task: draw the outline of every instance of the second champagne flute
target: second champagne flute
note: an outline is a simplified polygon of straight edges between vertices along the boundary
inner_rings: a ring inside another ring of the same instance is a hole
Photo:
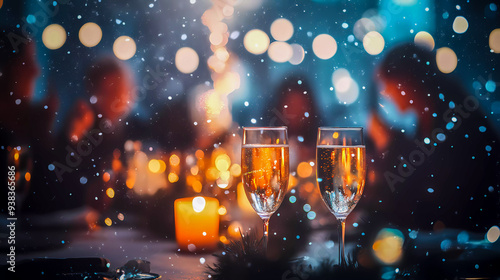
[[[267,247],[269,226],[269,220],[271,216],[279,207],[282,202],[288,188],[289,170],[289,148],[286,127],[254,127],[250,128],[243,128],[242,163],[242,179],[244,188],[248,199],[254,209],[264,222],[263,233],[263,239],[264,255],[267,251]]]

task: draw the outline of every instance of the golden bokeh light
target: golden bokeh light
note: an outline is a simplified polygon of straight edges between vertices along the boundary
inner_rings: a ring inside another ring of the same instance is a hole
[[[193,190],[197,193],[200,193],[202,190],[202,185],[200,181],[197,180],[193,182],[192,186]]]
[[[370,54],[371,55],[376,55],[380,54],[383,50],[385,46],[385,41],[383,37],[379,32],[375,31],[370,31],[364,36],[363,41],[363,46],[366,52]]]
[[[161,160],[158,160],[160,167],[159,171],[158,172],[158,173],[162,173],[166,171],[166,167],[167,167],[165,162],[164,161],[160,159]]]
[[[221,216],[226,214],[227,212],[227,210],[225,206],[221,205],[218,210],[218,214],[221,215]]]
[[[241,167],[240,165],[235,163],[231,166],[230,171],[231,175],[236,177],[241,175]]]
[[[89,47],[93,47],[97,45],[101,41],[102,37],[102,31],[98,24],[92,22],[88,22],[81,27],[79,31],[79,37],[80,41],[84,46]]]
[[[267,51],[268,48],[270,43],[270,40],[267,34],[261,30],[257,29],[253,29],[248,32],[247,33],[244,38],[244,46],[247,51],[253,54],[257,55],[262,54]]]
[[[273,38],[278,41],[286,41],[290,39],[293,36],[294,30],[292,23],[288,20],[284,18],[280,18],[278,19],[277,19],[271,24],[270,31]]]
[[[288,61],[292,58],[293,54],[293,50],[291,46],[288,43],[284,42],[277,41],[272,43],[271,43],[268,49],[268,54],[270,58],[274,61],[279,63],[283,63]]]
[[[492,31],[489,36],[489,46],[491,50],[493,50],[494,53],[500,53],[500,28],[497,28]]]
[[[305,52],[302,46],[298,44],[291,44],[292,52],[292,56],[289,61],[292,65],[297,65],[301,63],[304,59],[305,55]]]
[[[466,18],[462,16],[457,16],[454,21],[453,24],[453,28],[454,32],[459,33],[457,34],[462,34],[466,32],[469,26],[468,22]]]
[[[42,39],[43,43],[48,49],[55,50],[61,48],[64,44],[66,42],[67,36],[65,29],[60,25],[58,24],[51,24],[45,28],[42,34]]]
[[[216,157],[215,164],[216,168],[220,171],[227,171],[229,168],[231,164],[231,160],[229,156],[226,154],[222,154]]]
[[[433,50],[435,46],[435,42],[434,39],[431,34],[425,31],[420,31],[415,35],[414,42],[416,45],[421,47],[427,50],[431,51]]]
[[[174,183],[178,181],[179,179],[178,175],[174,173],[173,174],[172,172],[168,174],[168,180],[170,183]]]
[[[28,183],[31,179],[31,174],[28,172],[26,172],[25,175],[25,179]]]
[[[115,192],[112,188],[108,188],[106,191],[107,196],[110,198],[114,198],[115,194]]]
[[[112,221],[109,217],[104,220],[106,221],[104,221],[107,226],[111,226],[112,225]]]
[[[193,72],[198,68],[199,64],[199,57],[195,50],[189,47],[184,47],[179,49],[176,53],[175,58],[175,64],[177,68],[180,72],[185,74],[189,74]]]
[[[297,168],[297,172],[298,176],[302,178],[306,178],[310,176],[313,172],[313,168],[311,166],[308,162],[300,162]]]
[[[228,181],[231,175],[229,170],[228,172],[227,170],[225,171],[221,171],[219,175],[219,178],[224,181]]]
[[[492,226],[488,231],[486,235],[488,242],[493,243],[494,243],[499,239],[500,235],[500,228],[497,226]]]
[[[137,49],[135,41],[130,37],[128,36],[119,36],[115,41],[113,45],[113,51],[116,57],[121,60],[127,60],[131,58],[135,55]]]
[[[228,227],[228,234],[233,238],[241,238],[241,234],[240,231],[242,230],[242,226],[241,223],[237,222],[238,221],[233,221]]]
[[[204,152],[202,150],[198,150],[195,152],[195,156],[199,159],[203,159],[204,157]]]
[[[337,43],[335,39],[331,36],[327,34],[319,34],[313,41],[313,42],[312,46],[314,54],[319,58],[324,60],[329,59],[335,55],[337,51]]]
[[[401,259],[403,251],[403,247],[404,239],[403,234],[399,230],[386,228],[381,230],[378,234],[374,243],[372,247],[374,253],[378,260],[387,265],[393,264],[397,262]]]
[[[3,4],[3,0],[0,0],[0,8],[2,8]]]
[[[160,169],[160,164],[158,160],[154,159],[153,159],[149,161],[148,166],[149,171],[153,173],[158,173]]]
[[[441,72],[447,74],[453,72],[457,66],[458,61],[455,52],[451,49],[447,47],[443,47],[439,49],[438,48],[436,55],[436,62],[438,67]]]
[[[180,163],[180,159],[178,155],[174,154],[172,155],[171,155],[169,159],[169,163],[173,166],[178,166]]]

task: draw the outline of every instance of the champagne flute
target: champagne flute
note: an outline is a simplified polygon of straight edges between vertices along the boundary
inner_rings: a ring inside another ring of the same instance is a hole
[[[339,263],[343,268],[346,264],[344,248],[345,234],[345,220],[350,213],[355,207],[362,195],[365,183],[366,166],[365,159],[365,148],[363,138],[363,130],[361,127],[341,128],[337,128],[319,127],[318,132],[316,160],[317,158],[317,180],[323,200],[329,209],[340,222],[339,229]]]
[[[263,221],[263,243],[264,255],[267,251],[269,221],[270,217],[279,207],[282,202],[288,188],[289,170],[289,149],[287,133],[287,127],[243,127],[242,163],[242,179],[245,192],[250,203],[254,209]]]

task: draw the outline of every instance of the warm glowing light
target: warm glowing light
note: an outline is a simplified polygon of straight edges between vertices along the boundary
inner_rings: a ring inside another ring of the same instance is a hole
[[[453,72],[457,66],[458,61],[455,52],[451,49],[447,47],[443,47],[443,48],[438,49],[436,55],[436,62],[438,67],[441,72],[446,74],[449,73]]]
[[[195,156],[199,159],[203,159],[204,155],[204,152],[202,150],[198,150],[195,152]]]
[[[219,215],[225,215],[227,212],[227,210],[225,206],[221,205],[218,210]]]
[[[150,172],[154,173],[158,173],[160,169],[160,164],[158,160],[154,159],[153,159],[149,161],[148,166]]]
[[[25,179],[28,183],[31,179],[31,174],[28,172],[26,172],[25,175]]]
[[[199,57],[195,50],[191,48],[187,47],[184,47],[179,49],[176,53],[175,58],[175,64],[178,70],[183,73],[185,74],[189,74],[193,72],[198,68],[199,64]]]
[[[238,164],[233,164],[230,169],[230,172],[232,176],[236,177],[241,175],[241,166]]]
[[[81,27],[79,31],[79,37],[80,41],[84,46],[89,47],[93,47],[97,45],[101,41],[102,37],[102,31],[98,24],[92,22],[88,22]]]
[[[227,72],[225,73],[214,80],[214,89],[217,94],[222,95],[227,95],[231,93],[240,87],[240,77],[238,73],[231,72]],[[217,95],[214,95],[210,97],[213,98],[217,98],[217,99],[216,103],[220,103],[220,97],[219,99]],[[211,99],[206,99],[209,100]]]
[[[297,168],[297,172],[298,176],[302,178],[306,178],[310,176],[313,172],[313,170],[311,166],[308,162],[300,162]]]
[[[107,196],[110,198],[114,198],[115,194],[115,192],[112,188],[108,188],[106,191]]]
[[[220,242],[222,242],[224,244],[229,244],[229,240],[225,237],[227,236],[220,236],[220,240],[219,238]]]
[[[242,227],[241,223],[235,221],[231,223],[228,228],[228,234],[233,238],[241,238],[240,229],[241,231]]]
[[[453,29],[456,33],[461,34],[466,32],[468,28],[469,25],[467,20],[465,17],[461,16],[457,16],[454,21],[453,24]]]
[[[372,248],[376,257],[383,263],[389,265],[393,264],[400,260],[402,255],[402,251],[404,241],[404,237],[402,233],[398,230],[385,228],[380,231],[377,236]]]
[[[45,46],[49,49],[54,50],[61,48],[64,44],[66,40],[67,36],[65,29],[60,25],[58,24],[51,24],[45,28],[42,34],[42,41]]]
[[[193,198],[183,198],[175,200],[174,207],[176,239],[180,249],[193,251],[207,249],[215,249],[219,240],[219,204],[218,199],[198,196]]]
[[[216,46],[221,44],[222,43],[224,38],[222,33],[216,32],[212,32],[209,37],[209,40],[212,45],[216,45]]]
[[[254,215],[255,211],[251,205],[247,197],[242,183],[240,181],[237,186],[237,200],[239,208],[245,213],[247,214]]]
[[[292,65],[297,65],[301,63],[304,59],[305,55],[305,52],[302,46],[298,44],[291,44],[292,52],[292,56],[289,61]]]
[[[180,159],[178,155],[174,154],[170,156],[169,161],[172,166],[178,166],[180,163]]]
[[[251,53],[257,55],[264,53],[268,49],[270,42],[270,40],[267,34],[261,30],[257,29],[253,29],[248,32],[247,33],[244,38],[244,45],[246,50]]]
[[[270,58],[274,61],[279,63],[283,63],[288,61],[292,58],[293,54],[293,50],[291,46],[288,43],[284,42],[277,41],[272,43],[271,43],[268,49],[268,54]]]
[[[0,0],[0,8],[2,8],[3,4],[3,0]]]
[[[202,190],[202,185],[200,181],[197,180],[193,182],[192,186],[193,190],[197,193],[200,193]]]
[[[435,46],[435,42],[431,34],[425,31],[419,31],[415,36],[414,41],[416,45],[431,51],[433,50]]]
[[[125,220],[124,219],[124,215],[121,213],[120,212],[117,216],[117,218],[121,221]]]
[[[19,160],[19,154],[20,153],[16,152],[14,154],[14,159],[15,161]]]
[[[160,167],[158,173],[162,173],[166,171],[166,167],[167,167],[165,162],[164,161],[160,159],[161,160],[158,160]]]
[[[174,173],[173,174],[172,172],[168,174],[168,180],[170,183],[174,183],[178,181],[179,179],[178,175]]]
[[[136,51],[136,44],[134,40],[131,37],[127,36],[119,36],[115,41],[113,45],[113,51],[116,57],[121,60],[127,60],[131,58],[135,55]]]
[[[221,171],[219,177],[221,179],[224,181],[228,181],[230,177],[230,175],[231,175],[229,171]]]
[[[104,221],[107,226],[111,226],[112,225],[112,221],[109,217],[104,220],[106,221]]]
[[[314,54],[319,58],[324,60],[329,59],[334,56],[337,51],[337,43],[335,39],[331,36],[327,34],[319,34],[313,41],[312,47],[313,49]]]
[[[206,174],[206,178],[211,181],[212,181],[216,180],[219,176],[219,172],[217,168],[211,167],[207,169]]]
[[[499,239],[500,235],[500,228],[497,226],[492,226],[488,231],[486,235],[487,239],[490,243],[494,243]]]
[[[199,167],[198,166],[194,166],[190,168],[190,171],[192,175],[197,175],[199,171]]]
[[[219,60],[223,62],[227,61],[229,58],[229,54],[226,48],[218,48],[214,53],[216,58]]]
[[[270,31],[273,38],[278,41],[286,41],[290,39],[293,36],[294,30],[292,23],[289,20],[282,18],[278,19],[277,19],[271,24]]]
[[[385,46],[385,41],[381,34],[379,32],[375,31],[370,31],[364,36],[363,41],[363,46],[366,52],[370,54],[371,55],[376,55],[380,54],[383,50]]]
[[[216,157],[215,164],[216,168],[220,171],[225,171],[229,169],[231,162],[231,160],[227,154],[222,154]]]
[[[489,46],[491,50],[493,50],[494,53],[500,53],[500,28],[497,28],[492,31],[489,36]]]
[[[108,182],[110,179],[110,173],[106,172],[103,173],[103,177],[102,177],[104,182]]]

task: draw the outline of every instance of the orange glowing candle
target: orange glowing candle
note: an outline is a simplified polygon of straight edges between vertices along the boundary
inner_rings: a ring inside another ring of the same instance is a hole
[[[183,198],[175,200],[174,209],[175,207],[175,221],[176,239],[179,246],[182,250],[187,250],[191,252],[199,251],[203,249],[207,250],[211,250],[215,249],[219,240],[219,202],[217,199],[213,198],[197,196],[198,197]]]

